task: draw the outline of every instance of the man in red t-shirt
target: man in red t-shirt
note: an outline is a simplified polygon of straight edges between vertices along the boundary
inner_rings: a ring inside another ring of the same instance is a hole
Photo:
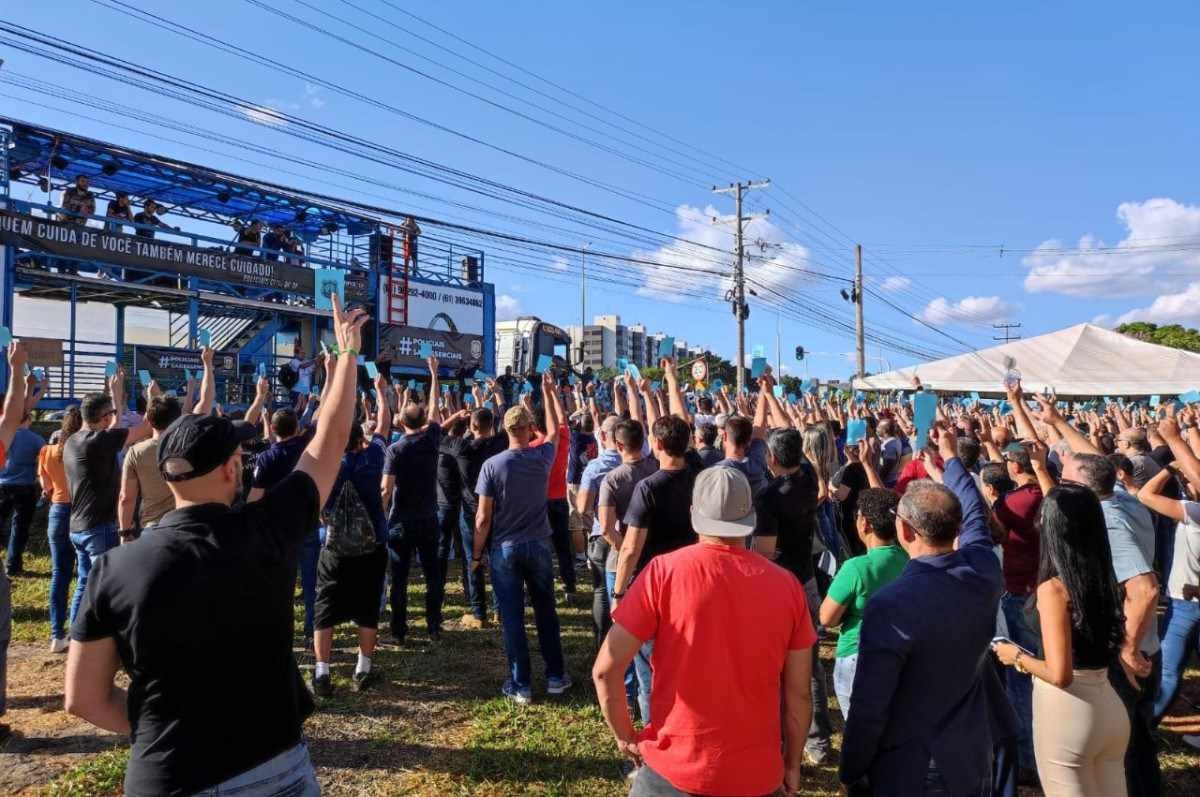
[[[621,752],[642,765],[630,793],[631,797],[683,795],[741,795],[796,794],[811,715],[811,648],[817,642],[801,584],[788,572],[744,546],[755,525],[753,494],[744,474],[732,468],[706,468],[695,479],[691,522],[700,542],[654,557],[632,584],[614,614],[614,621],[592,671],[601,707]],[[640,646],[653,639],[652,664],[654,683],[650,724],[636,734],[628,709],[622,677]],[[785,708],[782,734],[780,711],[781,692]]]
[[[1027,650],[1036,650],[1040,640],[1025,620],[1025,605],[1036,587],[1040,560],[1040,535],[1037,527],[1043,495],[1033,470],[1029,451],[1019,443],[1010,443],[1001,451],[1009,476],[1017,486],[997,501],[994,509],[995,517],[1005,532],[1001,542],[1003,553],[1002,562],[1005,590],[1001,600],[1001,608],[1006,627],[1004,636]],[[1006,689],[1019,721],[1018,744],[1019,767],[1023,770],[1035,770],[1032,721],[1032,678],[1012,668],[1006,668]]]
[[[576,592],[576,576],[570,534],[570,506],[568,502],[567,473],[569,447],[568,443],[570,431],[566,423],[559,427],[558,443],[547,486],[547,514],[552,533],[551,538],[559,565],[559,575],[567,596]],[[533,445],[539,445],[545,434],[543,416],[535,413],[542,439],[534,439]],[[567,418],[557,387],[554,394],[560,418]]]

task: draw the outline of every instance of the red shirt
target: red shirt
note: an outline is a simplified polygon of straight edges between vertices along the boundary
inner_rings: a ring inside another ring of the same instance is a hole
[[[929,478],[929,477],[922,460],[913,458],[904,465],[898,477],[896,485],[894,489],[897,494],[903,496],[910,482]],[[945,467],[940,457],[936,457],[935,462],[939,467]]]
[[[817,641],[800,582],[790,573],[756,553],[740,547],[698,543],[655,557],[635,580],[612,618],[641,641],[653,640],[651,712],[652,722],[637,736],[645,762],[680,791],[709,795],[761,795],[773,792],[783,782],[780,699],[784,666],[789,651],[810,649]]]
[[[995,508],[996,517],[1007,533],[1002,541],[1003,555],[1003,571],[1006,591],[1019,596],[1028,595],[1036,587],[1040,553],[1040,541],[1037,525],[1043,494],[1037,484],[1027,484],[1011,491],[998,502]]]
[[[556,444],[555,458],[552,465],[548,482],[547,496],[548,500],[566,499],[568,495],[567,486],[567,467],[570,444],[569,429],[565,424],[559,428]]]

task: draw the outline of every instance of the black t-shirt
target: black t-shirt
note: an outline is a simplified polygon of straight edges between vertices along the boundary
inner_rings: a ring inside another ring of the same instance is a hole
[[[777,477],[771,480],[755,500],[756,521],[754,536],[776,537],[777,563],[795,574],[802,583],[814,576],[812,557],[813,537],[817,530],[817,510],[818,484],[811,467],[805,462],[795,474]]]
[[[660,470],[638,482],[624,520],[626,527],[646,528],[646,540],[635,571],[640,572],[652,558],[695,542],[698,538],[691,525],[692,490],[697,471],[690,466],[679,470]]]
[[[483,464],[488,459],[506,450],[509,445],[509,440],[506,432],[500,432],[489,437],[479,438],[467,435],[453,440],[450,449],[458,467],[462,486],[462,500],[464,509],[472,516],[477,508],[477,499],[475,490]]]
[[[319,496],[313,480],[305,473],[296,471],[266,493],[262,500],[233,509],[217,503],[185,507],[166,514],[151,532],[96,559],[70,636],[81,643],[113,637],[123,666],[129,675],[128,710],[134,737],[124,788],[129,796],[190,794],[238,775],[299,744],[302,722],[314,709],[292,652],[293,589],[298,548],[318,522]]]
[[[695,450],[698,457],[704,468],[714,466],[724,459],[724,455],[723,451],[717,448],[709,446],[705,446]]]
[[[132,218],[135,223],[152,227],[164,225],[156,215],[141,211]],[[155,230],[138,228],[134,234],[139,237],[155,239]]]
[[[462,479],[454,453],[455,448],[454,443],[462,437],[444,437],[439,448],[437,467],[437,498],[439,505],[450,506],[456,506],[461,505],[462,497]]]
[[[70,532],[85,531],[107,523],[115,523],[117,519],[116,507],[118,498],[120,473],[117,464],[117,456],[124,446],[129,434],[129,429],[110,429],[95,431],[82,429],[68,439],[63,451],[63,460],[72,498],[70,525]]]
[[[856,527],[857,505],[859,493],[870,486],[864,466],[859,462],[849,462],[833,477],[834,484],[847,487],[849,492],[844,500],[839,503],[841,515],[841,528],[846,532],[844,537],[849,545],[852,557],[866,553],[865,545],[854,531]]]
[[[384,474],[394,476],[395,481],[388,521],[392,524],[425,520],[436,517],[438,500],[437,491],[438,452],[442,439],[442,429],[438,423],[430,423],[423,431],[407,432],[402,438],[387,449]]]

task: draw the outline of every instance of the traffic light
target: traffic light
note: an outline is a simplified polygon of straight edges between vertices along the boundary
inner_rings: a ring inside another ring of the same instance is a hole
[[[801,361],[803,360],[805,355],[805,351],[803,346],[797,346],[795,350],[795,354],[796,360]]]

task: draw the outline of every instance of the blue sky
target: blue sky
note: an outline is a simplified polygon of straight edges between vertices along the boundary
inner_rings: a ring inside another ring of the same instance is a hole
[[[879,4],[791,3],[414,3],[403,0],[262,1],[483,95],[689,177],[680,181],[535,125],[239,0],[145,4],[141,7],[507,148],[650,198],[656,207],[628,200],[163,32],[86,0],[19,4],[8,15],[16,23],[45,31],[480,175],[659,231],[727,249],[729,231],[707,223],[710,212],[731,213],[731,202],[704,189],[711,183],[770,176],[774,186],[751,197],[751,210],[772,209],[772,222],[753,226],[750,235],[777,244],[749,272],[778,296],[799,296],[849,322],[851,308],[836,294],[841,282],[802,275],[795,267],[849,277],[854,240],[864,243],[869,287],[956,339],[943,337],[868,296],[868,331],[910,347],[951,353],[990,343],[996,319],[1020,320],[1026,336],[1080,322],[1134,317],[1197,324],[1200,312],[1200,252],[1161,243],[1200,240],[1194,76],[1200,73],[1194,34],[1200,15],[1196,4],[1010,3],[987,11],[959,3]],[[301,177],[195,148],[230,148],[133,123],[136,132],[111,127],[128,121],[84,108],[85,119],[1,97],[6,114],[291,184],[397,208],[578,246],[589,239],[587,232],[560,233],[299,169]],[[280,130],[217,116],[0,47],[4,73],[31,75],[169,116],[197,129],[214,130],[498,213],[563,223],[294,140]],[[591,281],[588,314],[610,312],[731,356],[735,329],[718,278],[627,265],[622,279],[646,283],[641,289]],[[505,312],[531,313],[563,325],[579,322],[578,264],[534,252],[519,255],[549,272],[491,262],[487,271]],[[784,352],[804,344],[812,376],[845,376],[853,340],[789,302],[781,327]],[[690,146],[683,146],[578,100],[403,15],[395,7],[409,10],[474,44]],[[697,264],[694,252],[599,232],[607,251],[678,265]],[[775,348],[777,313],[753,297],[747,344]],[[913,355],[870,344],[871,370],[913,362]],[[560,119],[471,81],[477,77],[569,118]],[[0,93],[65,107],[70,105],[0,83]],[[1131,238],[1135,251],[1087,253],[1080,246],[1117,245]],[[470,55],[502,75],[490,74],[457,58],[445,48]],[[504,80],[512,76],[555,96],[550,100]],[[728,258],[704,249],[705,271]],[[419,59],[422,54],[462,71],[466,78]]]

